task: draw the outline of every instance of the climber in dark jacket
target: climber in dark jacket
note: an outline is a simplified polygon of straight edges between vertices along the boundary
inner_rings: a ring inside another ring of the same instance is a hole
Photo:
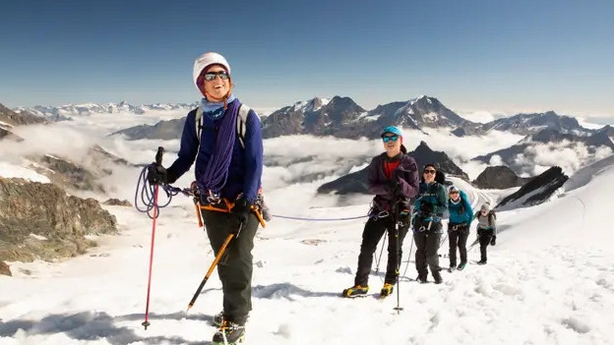
[[[373,255],[379,242],[387,230],[388,233],[388,259],[384,285],[381,291],[381,296],[387,296],[392,292],[398,273],[398,266],[401,260],[402,253],[400,249],[404,238],[409,228],[410,214],[410,200],[417,195],[419,180],[417,164],[413,158],[406,154],[406,150],[402,143],[403,135],[400,129],[396,127],[390,126],[384,129],[381,135],[386,152],[374,157],[368,167],[368,179],[369,191],[374,194],[370,216],[364,227],[360,252],[358,259],[358,266],[353,287],[343,290],[343,295],[347,297],[353,297],[366,294],[368,290],[368,280],[372,265]],[[398,248],[396,226],[397,220],[400,224],[398,236]]]
[[[429,268],[436,284],[442,283],[442,279],[440,273],[439,259],[438,252],[443,231],[441,219],[448,206],[448,200],[445,187],[441,184],[435,181],[436,169],[433,164],[427,164],[423,171],[423,180],[420,184],[420,193],[418,198],[414,204],[414,240],[416,245],[415,262],[418,273],[418,280],[422,283],[426,283],[428,274],[427,266]]]

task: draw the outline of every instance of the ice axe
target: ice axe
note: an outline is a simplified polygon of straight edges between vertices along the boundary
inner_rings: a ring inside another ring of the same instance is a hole
[[[214,269],[224,254],[229,244],[236,234],[233,233],[228,235],[226,239],[215,258],[210,267],[208,271],[198,287],[196,291],[188,305],[187,312],[192,308],[196,301],[204,286],[208,280]],[[241,230],[242,224],[239,224],[239,231]]]

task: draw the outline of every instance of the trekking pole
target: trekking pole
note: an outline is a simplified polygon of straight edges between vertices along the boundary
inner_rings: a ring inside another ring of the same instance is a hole
[[[380,261],[382,257],[384,248],[385,247],[386,239],[386,234],[385,232],[382,246],[380,252],[379,259],[376,254],[374,254],[376,257],[376,269],[375,273],[377,274],[379,271],[379,267]]]
[[[194,295],[188,305],[188,308],[186,312],[190,310],[194,305],[197,298],[201,292],[204,286],[207,281],[226,250],[228,245],[235,235],[233,234],[229,234],[219,251],[205,276],[198,287]],[[242,224],[239,227],[239,231],[241,230]]]
[[[440,242],[440,246],[438,247],[441,247],[447,238],[448,237],[448,233],[446,232],[443,237],[441,241]]]
[[[412,235],[412,241],[410,246],[409,255],[408,253],[408,258],[405,269],[403,275],[403,276],[407,278],[407,272],[411,258],[411,254],[413,249],[414,242],[413,233]],[[408,230],[408,233],[411,228],[411,226]]]
[[[153,214],[151,244],[150,251],[149,268],[148,281],[146,302],[145,321],[142,323],[143,324],[145,331],[150,324],[148,320],[149,309],[150,295],[151,282],[153,261],[154,247],[155,238],[156,222],[159,213],[158,206],[158,199],[159,185],[155,184],[154,189]],[[158,147],[157,153],[155,157],[155,164],[159,166],[162,164],[162,157],[164,153],[164,147]]]
[[[438,250],[442,247],[448,237],[448,232],[446,232],[442,238],[439,245]],[[442,254],[438,254],[439,258],[440,257],[446,258],[448,254],[444,254],[446,253]]]
[[[397,305],[394,309],[398,315],[403,308],[400,305],[400,278],[399,280],[400,272],[400,260],[401,262],[400,253],[400,243],[399,218],[398,201],[396,201],[392,207],[393,214],[393,218],[395,229],[396,254],[396,265],[395,272],[396,276],[397,294]]]

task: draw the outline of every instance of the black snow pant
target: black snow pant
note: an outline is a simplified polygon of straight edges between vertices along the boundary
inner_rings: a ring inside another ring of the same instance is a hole
[[[239,235],[231,240],[217,266],[218,275],[222,285],[224,319],[241,325],[245,324],[248,315],[252,308],[251,293],[251,285],[253,268],[252,263],[253,259],[251,251],[254,245],[254,239],[259,223],[258,219],[255,214],[251,213],[246,224],[243,225]],[[202,217],[211,246],[216,256],[230,233],[230,228],[234,223],[228,213],[208,210],[201,210]]]
[[[467,250],[466,245],[469,234],[469,230],[466,224],[463,226],[454,224],[450,224],[448,228],[449,248],[449,255],[450,267],[456,267],[457,262],[456,257],[457,247],[460,255],[460,264],[467,264]]]
[[[370,218],[365,225],[362,236],[362,240],[358,262],[358,266],[355,278],[355,285],[368,286],[368,279],[372,267],[373,257],[379,242],[387,230],[388,236],[388,257],[385,279],[385,283],[395,284],[397,277],[397,264],[400,264],[402,255],[402,249],[403,240],[407,233],[409,225],[399,226],[399,250],[397,256],[397,247],[396,228],[393,220],[391,216],[383,218]]]
[[[493,230],[491,229],[479,229],[477,230],[478,234],[478,238],[480,246],[480,250],[481,260],[479,261],[486,262],[487,262],[487,249],[491,241],[493,234]]]
[[[414,233],[414,239],[416,246],[415,261],[416,269],[418,273],[418,280],[427,281],[428,272],[427,267],[435,279],[440,279],[440,271],[438,251],[440,246],[442,225],[440,221],[438,222],[433,222],[428,230],[421,230],[420,224],[416,225]]]

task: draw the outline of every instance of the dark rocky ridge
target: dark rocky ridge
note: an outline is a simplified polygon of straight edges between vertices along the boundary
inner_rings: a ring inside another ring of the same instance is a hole
[[[101,208],[99,202],[93,199],[84,199],[67,195],[65,191],[52,184],[26,181],[22,179],[8,179],[0,177],[0,260],[9,261],[32,261],[36,259],[51,260],[83,254],[87,248],[96,244],[84,237],[88,235],[114,234],[118,231],[116,218],[107,211]]]

